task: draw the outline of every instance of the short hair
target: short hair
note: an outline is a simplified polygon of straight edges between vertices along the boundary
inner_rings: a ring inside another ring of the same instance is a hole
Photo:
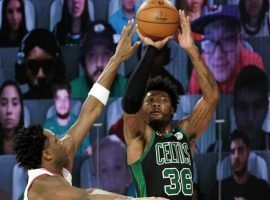
[[[179,94],[178,94],[176,85],[175,85],[166,77],[164,77],[160,75],[158,75],[148,80],[147,85],[145,90],[145,94],[151,91],[157,90],[166,92],[169,96],[170,97],[172,106],[175,112],[177,111],[177,107],[179,100]]]
[[[245,133],[238,129],[235,129],[230,135],[230,144],[232,144],[232,142],[238,139],[242,140],[249,150],[250,146],[250,142],[249,137]]]
[[[66,90],[68,93],[70,97],[71,95],[71,85],[68,83],[63,83],[61,84],[55,84],[52,89],[54,97],[56,97],[56,94],[58,90]]]
[[[27,128],[24,127],[20,129],[18,129],[13,139],[13,148],[16,155],[16,159],[19,165],[20,166],[24,168],[25,170],[34,169],[41,167],[42,157],[42,152],[44,148],[45,142],[47,138],[43,133],[43,127],[39,124],[35,125],[32,125]]]
[[[268,98],[268,93],[269,87],[268,78],[265,72],[258,68],[257,66],[253,65],[249,65],[242,69],[237,78],[235,83],[234,90],[234,96],[241,90],[244,88],[256,88],[256,90],[261,91],[265,97],[266,98]]]

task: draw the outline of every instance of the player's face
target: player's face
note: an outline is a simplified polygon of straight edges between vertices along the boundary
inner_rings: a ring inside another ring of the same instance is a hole
[[[110,59],[113,54],[112,50],[108,49],[105,44],[94,44],[89,50],[86,55],[85,61],[86,67],[86,72],[88,76],[89,79],[95,82],[98,78],[106,66]]]
[[[68,91],[65,89],[60,89],[58,90],[57,91],[55,97],[55,105],[57,114],[63,116],[69,113],[70,105],[70,97]]]
[[[85,8],[85,1],[87,0],[67,0],[67,5],[69,14],[73,17],[76,18],[81,16]]]
[[[17,31],[19,28],[20,24],[22,20],[22,9],[20,2],[17,0],[10,0],[7,5],[6,11],[6,15],[7,21],[9,25],[12,30]]]
[[[250,16],[252,19],[252,17],[256,18],[260,16],[259,15],[262,9],[263,3],[264,0],[244,0],[244,5],[247,12]]]
[[[204,54],[204,58],[207,65],[218,83],[222,83],[230,79],[232,75],[236,68],[238,59],[239,58],[240,50],[241,43],[239,38],[241,37],[236,33],[223,26],[221,20],[219,20],[210,24],[205,28],[205,38],[202,42],[202,47]]]
[[[50,85],[55,75],[55,61],[52,56],[42,49],[38,47],[34,47],[30,52],[29,55],[26,60],[26,73],[28,80],[29,84],[35,87],[40,87]]]
[[[126,191],[128,187],[130,180],[130,176],[129,171],[123,151],[120,147],[115,144],[110,144],[112,145],[108,145],[105,147],[101,148],[100,153],[99,170],[100,168],[100,178],[101,184],[103,189],[108,191],[120,194],[125,194]]]
[[[162,91],[160,91],[154,90],[156,91],[151,91],[147,93],[144,99],[143,106],[143,110],[148,114],[150,122],[160,121],[161,122],[168,123],[171,121],[173,114],[173,109],[171,104],[171,100],[169,96],[166,92]]]
[[[44,129],[43,133],[48,139],[48,144],[44,150],[49,150],[47,151],[51,154],[53,162],[57,165],[62,166],[63,166],[67,163],[68,159],[68,156],[66,148],[62,141],[55,136],[50,130],[46,129]]]
[[[263,123],[267,113],[268,109],[268,98],[260,91],[256,88],[257,87],[251,88],[244,87],[236,93],[234,101],[234,107],[236,119],[237,127],[248,135],[250,139],[255,138],[256,138],[258,133],[262,130]]]
[[[233,141],[232,142],[230,147],[231,157],[231,161],[233,172],[237,175],[241,175],[246,172],[247,168],[247,164],[249,155],[249,151],[242,139],[237,139]]]
[[[133,11],[135,6],[135,0],[123,0],[123,5],[125,10],[129,11]]]
[[[17,90],[14,86],[10,85],[7,85],[3,90],[0,96],[0,122],[1,126],[5,129],[12,129],[18,126],[19,125],[22,109],[20,102],[20,98]]]

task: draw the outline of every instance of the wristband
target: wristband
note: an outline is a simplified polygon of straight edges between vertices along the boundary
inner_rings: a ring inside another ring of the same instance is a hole
[[[91,95],[98,99],[101,103],[105,106],[109,97],[110,91],[104,87],[100,84],[99,83],[95,83],[92,87],[88,94],[88,96]]]

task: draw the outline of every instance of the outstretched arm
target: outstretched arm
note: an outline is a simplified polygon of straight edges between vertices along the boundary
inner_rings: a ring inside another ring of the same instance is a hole
[[[58,177],[46,176],[45,176],[38,178],[33,184],[31,190],[31,197],[33,197],[28,199],[34,199],[39,198],[44,199],[57,200],[61,199],[70,200],[138,200],[144,200],[142,199],[149,200],[166,200],[166,198],[156,198],[152,197],[146,198],[135,198],[122,195],[106,191],[98,188],[84,189],[79,188],[69,185],[64,178]],[[28,196],[29,198],[29,193]]]
[[[213,116],[218,101],[219,95],[218,87],[215,80],[213,76],[206,65],[199,52],[197,47],[195,46],[190,26],[189,17],[185,17],[184,11],[179,10],[180,24],[181,29],[178,34],[179,45],[186,51],[190,58],[197,71],[200,86],[202,90],[202,98],[198,101],[193,110],[190,116],[180,121],[179,121],[178,125],[182,128],[188,133],[190,134],[189,136],[196,139],[200,136],[202,132],[206,129],[210,122]]]
[[[93,124],[99,116],[102,111],[107,98],[108,100],[109,91],[119,68],[120,64],[131,56],[140,42],[136,42],[132,47],[131,42],[133,37],[135,33],[135,30],[132,30],[133,20],[130,20],[128,25],[124,27],[122,31],[120,40],[116,48],[115,54],[111,58],[104,70],[90,91],[88,96],[83,105],[78,118],[74,124],[69,130],[67,135],[63,138],[63,142],[67,149],[69,156],[73,156],[79,146]]]

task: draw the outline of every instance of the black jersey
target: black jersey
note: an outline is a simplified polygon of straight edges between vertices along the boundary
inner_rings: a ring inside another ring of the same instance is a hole
[[[160,197],[165,197],[171,200],[191,200],[193,191],[192,172],[192,158],[189,146],[189,140],[183,130],[176,128],[173,133],[168,133],[161,136],[153,131],[150,143],[149,145],[140,159],[131,165],[132,172],[134,177],[134,181],[137,189],[138,196],[143,197],[151,196]]]

